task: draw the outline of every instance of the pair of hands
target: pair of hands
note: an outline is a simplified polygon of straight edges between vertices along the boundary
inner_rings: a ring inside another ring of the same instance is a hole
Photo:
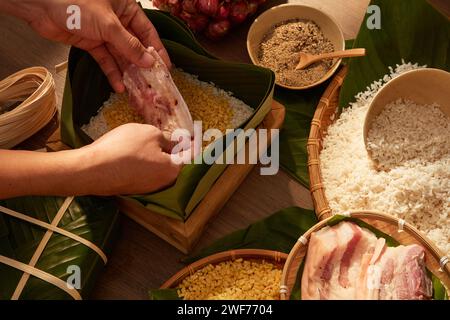
[[[156,49],[167,65],[171,66],[169,57],[155,29],[135,0],[25,0],[17,6],[25,6],[26,10],[22,11],[21,17],[43,37],[75,46],[88,51],[98,63],[116,92],[121,92],[125,90],[122,80],[122,72],[125,64],[133,63],[141,67],[151,67],[154,61],[145,48],[152,46]],[[157,128],[147,125],[130,124],[119,127],[104,136],[91,145],[76,151],[81,153],[94,170],[98,180],[98,187],[92,193],[105,195],[131,193],[143,193],[153,191],[173,183],[179,172],[180,166],[173,163],[170,156],[169,143]],[[81,13],[81,28],[72,30],[67,29],[67,8],[71,5],[79,6]]]

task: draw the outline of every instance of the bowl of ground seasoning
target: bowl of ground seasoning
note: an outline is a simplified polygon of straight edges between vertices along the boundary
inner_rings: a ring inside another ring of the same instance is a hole
[[[317,55],[345,49],[345,40],[341,29],[334,19],[318,9],[302,5],[290,4],[285,4],[268,9],[254,21],[247,36],[247,47],[250,58],[254,64],[268,68],[274,71],[276,75],[276,85],[290,89],[298,90],[307,89],[319,85],[331,77],[338,68],[342,59],[328,59],[317,62],[301,70],[294,70],[299,61],[299,53],[303,52]]]

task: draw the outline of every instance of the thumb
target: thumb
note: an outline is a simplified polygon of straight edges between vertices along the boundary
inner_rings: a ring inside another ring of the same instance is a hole
[[[140,67],[149,68],[154,64],[155,60],[152,56],[146,49],[143,45],[138,38],[125,29],[119,20],[115,17],[112,27],[108,26],[105,40],[113,46],[117,51],[121,55],[133,63]]]

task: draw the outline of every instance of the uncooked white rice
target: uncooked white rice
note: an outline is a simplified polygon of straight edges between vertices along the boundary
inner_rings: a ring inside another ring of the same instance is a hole
[[[102,106],[98,111],[97,115],[93,116],[88,124],[83,125],[81,129],[90,137],[94,140],[96,140],[102,136],[102,135],[111,130],[108,125],[106,120],[104,116],[104,111],[112,106],[122,98],[122,94],[111,93],[110,97]]]
[[[99,139],[102,135],[109,131],[109,127],[108,126],[101,110],[99,110],[99,113],[95,116],[91,118],[89,123],[82,126],[82,130],[92,139],[95,140]]]
[[[443,148],[445,152],[431,160],[427,159],[418,161],[413,157],[404,161],[397,166],[393,166],[387,171],[378,171],[369,158],[363,140],[363,126],[369,103],[380,88],[388,81],[404,72],[415,69],[420,68],[417,64],[403,62],[394,69],[390,67],[390,74],[372,84],[365,92],[359,93],[356,97],[356,101],[343,111],[339,119],[329,127],[327,136],[324,140],[324,147],[320,155],[322,176],[324,181],[326,195],[334,214],[351,210],[376,210],[388,213],[406,220],[414,225],[423,232],[442,249],[445,254],[450,254],[450,149],[445,150],[446,144],[439,146],[434,144],[429,147],[433,150],[439,147]],[[432,135],[438,135],[434,143],[440,143],[442,136],[438,133],[432,131]],[[418,117],[411,113],[408,120],[416,121]],[[434,111],[420,115],[426,118],[431,117]]]
[[[367,138],[367,145],[372,157],[377,163],[379,168],[386,169],[390,169],[409,161],[414,162],[418,162],[424,165],[428,163],[437,161],[448,154],[450,149],[450,119],[442,112],[440,107],[436,104],[430,105],[421,105],[409,100],[399,99],[388,104],[374,120]]]

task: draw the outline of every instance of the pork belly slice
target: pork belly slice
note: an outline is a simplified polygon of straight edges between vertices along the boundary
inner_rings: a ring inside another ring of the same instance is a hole
[[[183,98],[177,88],[166,65],[153,47],[149,47],[148,50],[153,57],[155,61],[154,65],[150,68],[140,68],[133,64],[129,65],[124,73],[123,81],[129,95],[130,105],[136,109],[139,114],[143,116],[145,122],[159,128],[169,139],[174,129],[186,129],[189,134],[193,137],[193,121],[188,108]]]
[[[346,288],[350,287],[349,273],[349,269],[353,259],[354,254],[356,250],[357,246],[363,235],[361,228],[354,224],[350,223],[342,223],[336,226],[336,231],[338,235],[338,239],[339,245],[343,248],[343,252],[340,263],[339,275],[338,279],[340,286]]]
[[[381,269],[380,290],[380,299],[389,300],[416,300],[431,299],[432,295],[432,283],[430,278],[427,273],[425,263],[425,251],[423,247],[415,244],[407,246],[389,247],[376,265]]]
[[[379,246],[374,248],[373,252],[368,252],[362,260],[360,276],[358,282],[357,295],[357,299],[376,300],[407,300],[430,299],[432,296],[432,284],[425,267],[425,251],[421,246],[415,245],[392,247],[386,247],[385,244],[378,239]]]
[[[308,250],[302,282],[302,299],[355,299],[356,294],[355,289],[361,259],[368,246],[373,245],[376,241],[376,237],[372,234],[362,229],[355,224],[348,222],[342,222],[332,227],[327,227],[317,232],[312,234]]]
[[[360,260],[359,273],[356,284],[356,300],[378,300],[379,293],[378,289],[380,280],[379,281],[380,274],[377,269],[374,265],[380,258],[382,254],[385,250],[385,239],[381,238],[377,239],[373,233],[367,230],[365,231],[375,238],[375,242],[373,242],[367,247],[362,255],[362,259]]]
[[[317,300],[328,299],[330,280],[332,276],[333,269],[332,260],[337,248],[337,233],[330,227],[325,227],[320,230],[311,234],[306,260],[302,277],[302,299],[307,300]]]
[[[353,299],[355,294],[355,288],[353,276],[354,271],[354,261],[359,259],[358,248],[363,235],[362,229],[354,223],[344,222],[331,227],[337,234],[337,248],[332,262],[333,266],[333,272],[330,281],[329,292],[328,299],[332,300]]]
[[[425,267],[425,250],[419,245],[388,247],[384,238],[378,238],[370,231],[350,222],[342,222],[332,227],[326,227],[311,235],[302,280],[302,299],[340,299],[381,300],[404,299],[428,299],[432,297],[432,284]]]
[[[394,274],[396,266],[396,252],[395,248],[391,248],[395,250],[386,249],[379,261],[375,264],[378,269],[379,274],[380,272],[379,286],[378,290],[379,292],[378,296],[379,300],[392,300],[394,295],[395,288],[393,278],[394,280]]]

